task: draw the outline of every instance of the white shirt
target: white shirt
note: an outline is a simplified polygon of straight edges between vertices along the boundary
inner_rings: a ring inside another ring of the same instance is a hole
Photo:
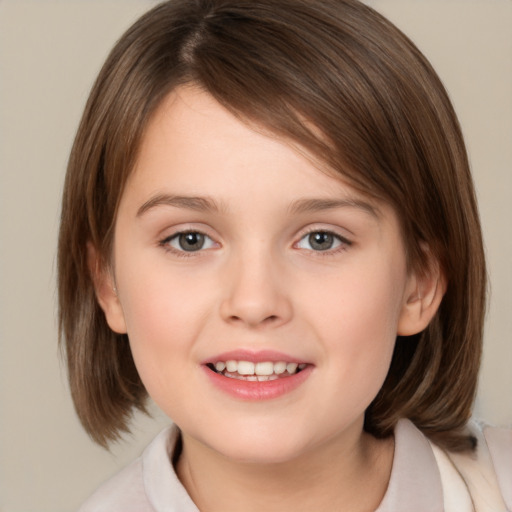
[[[502,429],[486,429],[484,437],[481,430],[476,429],[476,434],[479,439],[479,447],[476,456],[448,454],[430,443],[424,435],[408,420],[400,420],[395,429],[395,450],[391,475],[387,491],[376,512],[508,512],[512,512],[512,430]],[[200,512],[178,479],[171,461],[179,434],[178,430],[174,425],[160,433],[145,450],[140,457],[100,487],[81,508],[78,512]],[[493,466],[500,467],[497,479]],[[487,450],[487,442],[491,448]]]

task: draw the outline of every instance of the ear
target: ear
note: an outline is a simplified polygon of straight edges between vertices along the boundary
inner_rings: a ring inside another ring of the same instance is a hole
[[[87,261],[89,270],[93,283],[97,300],[105,315],[106,320],[110,328],[116,333],[123,334],[127,333],[123,310],[120,302],[112,273],[102,262],[98,252],[91,242],[87,242]]]
[[[419,333],[427,327],[439,308],[447,287],[445,275],[441,270],[438,262],[432,257],[427,249],[425,252],[429,260],[427,270],[421,273],[412,273],[409,277],[404,296],[404,301],[399,319],[398,325],[397,334],[401,336],[409,336]]]

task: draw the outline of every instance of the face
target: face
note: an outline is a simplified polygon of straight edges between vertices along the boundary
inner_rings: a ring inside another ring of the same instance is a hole
[[[312,159],[286,142],[252,128],[229,113],[207,94],[191,87],[175,90],[160,107],[147,128],[136,167],[128,180],[120,205],[115,232],[113,273],[118,295],[101,301],[111,328],[119,332],[127,332],[137,369],[151,397],[181,428],[185,438],[233,459],[268,462],[289,460],[361,432],[364,412],[385,380],[397,333],[407,321],[407,309],[416,288],[415,278],[408,273],[397,217],[387,205],[373,203],[342,181],[319,170]]]

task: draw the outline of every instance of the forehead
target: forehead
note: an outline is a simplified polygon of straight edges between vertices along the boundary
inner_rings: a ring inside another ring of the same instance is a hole
[[[164,159],[171,157],[178,159],[185,165],[185,157],[192,166],[207,153],[212,157],[218,156],[220,161],[210,160],[210,167],[212,171],[219,167],[232,164],[237,161],[241,172],[253,161],[257,159],[263,163],[277,165],[285,158],[293,159],[297,165],[306,161],[319,169],[322,165],[310,154],[292,142],[274,134],[271,130],[235,115],[219,104],[210,94],[195,86],[178,87],[165,98],[150,120],[142,139],[135,171],[162,163]]]
[[[269,130],[242,120],[222,106],[209,94],[198,87],[179,87],[167,96],[149,121],[141,142],[135,167],[129,177],[121,201],[121,207],[129,203],[132,214],[136,216],[158,205],[179,206],[193,209],[239,213],[250,208],[283,213],[303,213],[327,210],[346,206],[372,217],[374,222],[388,216],[396,224],[395,214],[391,207],[360,192],[350,185],[341,174],[334,172],[303,148],[289,140],[274,134]]]
[[[350,190],[352,195],[365,196],[362,192],[356,192],[342,175],[328,168],[326,164],[295,142],[275,134],[269,129],[236,116],[218,103],[212,96],[196,86],[183,86],[176,89],[165,98],[148,123],[141,142],[136,163],[130,179],[151,188],[157,178],[163,178],[163,174],[173,178],[173,185],[178,186],[182,183],[191,183],[195,180],[205,183],[213,181],[229,168],[237,168],[239,177],[257,183],[262,181],[264,169],[271,169],[276,180],[283,178],[285,167],[293,168],[296,173],[288,173],[289,187],[300,184],[300,175],[315,176],[319,185],[322,181],[328,191],[333,188]]]
[[[136,164],[125,186],[116,220],[116,231],[139,230],[178,224],[199,222],[237,236],[252,236],[254,240],[274,239],[308,225],[342,226],[362,240],[374,239],[403,255],[404,247],[401,227],[395,211],[388,205],[362,194],[344,180],[342,175],[326,172],[306,151],[284,139],[246,123],[225,109],[208,94],[198,89],[181,89],[170,94],[160,106],[149,123],[142,140]]]

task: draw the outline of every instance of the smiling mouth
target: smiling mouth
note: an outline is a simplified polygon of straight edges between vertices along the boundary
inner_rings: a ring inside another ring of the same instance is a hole
[[[208,362],[207,367],[214,372],[228,378],[247,381],[259,382],[276,380],[292,376],[302,371],[308,365],[304,363],[283,362],[259,362],[255,363],[248,361],[226,360],[228,361],[219,361],[214,364]]]

